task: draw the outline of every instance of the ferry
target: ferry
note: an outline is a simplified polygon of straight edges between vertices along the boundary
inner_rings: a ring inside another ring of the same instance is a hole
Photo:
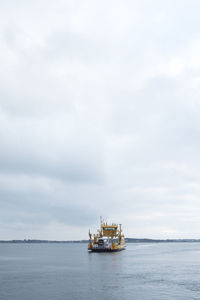
[[[89,238],[88,251],[91,252],[114,252],[118,251],[125,250],[126,246],[126,244],[124,236],[122,233],[122,229],[121,224],[107,224],[107,222],[103,222],[101,216],[100,221],[100,228],[97,232],[96,234],[91,234],[90,229],[89,232]]]

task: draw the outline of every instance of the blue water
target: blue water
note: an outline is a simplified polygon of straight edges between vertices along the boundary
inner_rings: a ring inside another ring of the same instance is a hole
[[[182,299],[180,300],[200,299],[200,243],[181,243],[155,244],[128,244],[127,250],[115,253],[87,253],[87,244],[0,244],[0,300],[40,300],[93,299],[100,300],[104,299],[121,300],[126,299],[143,300]]]

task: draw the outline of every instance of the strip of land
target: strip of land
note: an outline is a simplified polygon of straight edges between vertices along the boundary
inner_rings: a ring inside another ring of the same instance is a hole
[[[200,242],[200,239],[157,239],[139,238],[126,238],[126,242],[129,243],[171,243],[176,242],[180,243],[184,242],[185,243],[189,243]],[[0,240],[0,243],[87,243],[90,241],[86,240],[71,240],[65,241],[49,240],[45,240],[29,239],[25,239],[23,240]]]

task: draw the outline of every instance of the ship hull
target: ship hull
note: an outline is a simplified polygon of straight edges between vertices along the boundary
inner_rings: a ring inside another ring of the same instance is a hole
[[[125,246],[124,248],[113,249],[103,248],[96,248],[90,249],[87,251],[92,252],[116,252],[120,251],[125,250]]]

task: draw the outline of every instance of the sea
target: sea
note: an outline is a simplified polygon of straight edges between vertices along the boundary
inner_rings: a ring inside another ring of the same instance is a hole
[[[129,243],[126,250],[120,252],[110,253],[88,253],[87,248],[87,244],[66,243],[58,244],[47,244],[43,243],[35,244],[24,243],[20,244],[0,244],[0,300],[79,300],[83,299],[100,300],[130,300],[174,300],[183,300],[200,299],[200,243],[177,243]]]

